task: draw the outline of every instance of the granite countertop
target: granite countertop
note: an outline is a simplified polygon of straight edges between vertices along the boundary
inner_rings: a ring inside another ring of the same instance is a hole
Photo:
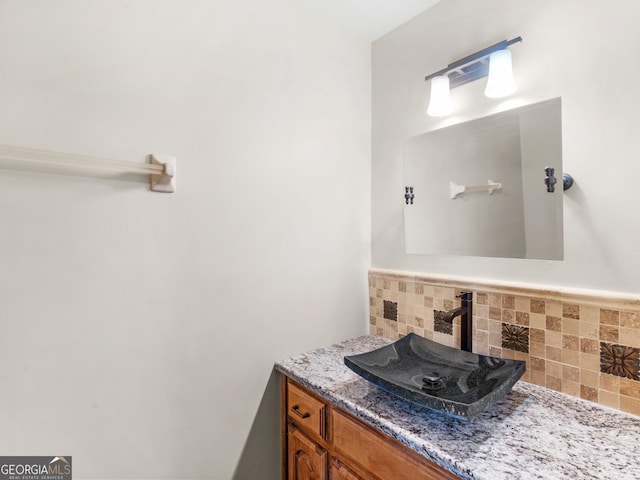
[[[347,411],[463,479],[484,480],[513,479],[595,479],[640,480],[640,418],[524,382],[518,382],[506,397],[490,405],[476,417],[466,421],[447,416],[394,397],[358,376],[344,365],[343,356],[367,352],[392,342],[378,336],[364,336],[281,361],[275,364],[275,369],[293,379]]]

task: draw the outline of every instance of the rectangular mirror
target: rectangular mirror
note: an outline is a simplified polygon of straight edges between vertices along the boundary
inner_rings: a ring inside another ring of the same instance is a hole
[[[406,188],[404,211],[405,249],[408,254],[458,255],[557,260],[563,260],[563,211],[561,101],[557,98],[425,133],[408,139],[404,146],[404,176]],[[548,192],[544,180],[547,166],[553,167],[558,182],[553,193]],[[461,187],[468,187],[462,194]]]

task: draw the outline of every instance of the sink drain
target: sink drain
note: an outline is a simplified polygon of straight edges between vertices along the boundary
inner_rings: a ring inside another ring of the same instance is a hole
[[[423,390],[439,390],[445,386],[445,381],[443,377],[437,372],[431,372],[424,374],[422,381],[423,381]]]

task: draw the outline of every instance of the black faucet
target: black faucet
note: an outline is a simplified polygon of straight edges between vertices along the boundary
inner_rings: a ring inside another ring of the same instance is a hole
[[[452,323],[454,318],[457,316],[461,316],[461,349],[465,351],[472,352],[472,336],[473,330],[472,328],[473,292],[462,292],[455,298],[461,298],[461,307],[455,309],[445,313],[443,320]]]

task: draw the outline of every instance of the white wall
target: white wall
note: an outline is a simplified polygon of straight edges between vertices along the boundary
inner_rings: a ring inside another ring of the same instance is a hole
[[[188,1],[116,0],[2,0],[0,10],[0,143],[143,162],[149,152],[168,152],[178,157],[178,191],[174,194],[153,194],[139,184],[0,171],[0,328],[0,452],[4,455],[73,455],[74,478],[278,478],[279,462],[278,387],[271,373],[274,360],[367,332],[366,270],[369,264],[370,128],[370,45],[325,22],[295,0]]]
[[[640,169],[636,153],[640,148],[640,137],[637,133],[637,113],[640,102],[640,69],[634,59],[640,56],[640,3],[635,0],[539,0],[444,0],[373,44],[372,263],[376,267],[534,283],[629,292],[640,290],[637,259],[640,255],[638,214],[634,211],[640,201],[637,185]],[[494,111],[562,96],[563,148],[563,169],[574,176],[576,183],[565,195],[564,218],[565,260],[561,262],[473,257],[405,255],[402,216],[403,201],[402,144],[405,139],[437,127],[487,115]],[[484,80],[453,89],[452,94],[457,109],[452,116],[443,120],[427,117],[428,86],[423,77],[458,59],[499,41],[522,35],[523,43],[512,46],[515,74],[519,89],[515,96],[503,101],[487,99],[482,94]]]

